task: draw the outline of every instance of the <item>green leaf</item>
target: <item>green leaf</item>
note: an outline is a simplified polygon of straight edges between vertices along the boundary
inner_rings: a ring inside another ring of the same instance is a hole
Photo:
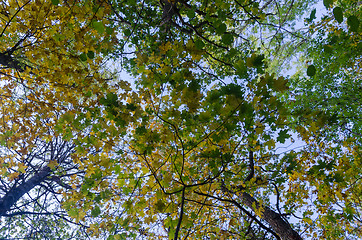
[[[86,61],[87,59],[87,55],[84,53],[82,53],[79,57],[81,61]]]
[[[311,77],[315,75],[316,73],[316,69],[314,65],[310,65],[309,67],[308,65],[307,71],[307,75]]]
[[[307,18],[308,23],[309,22],[312,22],[316,17],[316,9],[313,9],[310,14],[309,18]]]
[[[249,67],[256,67],[254,68],[261,67],[263,65],[263,61],[265,57],[263,54],[257,55],[254,53],[253,52],[252,56],[248,57],[246,60],[246,65]]]
[[[330,45],[324,45],[323,48],[326,53],[332,53],[333,51],[333,47]]]
[[[334,174],[333,179],[334,181],[338,183],[343,182],[344,178],[342,174],[337,172],[337,173]]]
[[[338,7],[336,7],[333,9],[333,13],[335,18],[338,23],[342,23],[343,21],[343,12],[342,8]]]
[[[222,34],[226,32],[227,28],[226,24],[222,23],[216,27],[216,33],[218,34]]]
[[[126,36],[130,36],[131,34],[131,30],[129,29],[125,29],[124,32],[125,37]]]
[[[94,21],[93,23],[93,27],[99,34],[103,34],[105,32],[105,28],[102,22],[100,22]]]
[[[288,134],[288,130],[281,130],[279,133],[278,138],[277,136],[277,141],[281,143],[285,143],[285,140],[289,138],[291,135]]]
[[[92,209],[91,214],[94,218],[95,217],[99,216],[101,212],[101,211],[99,207],[100,206],[96,206]]]
[[[253,63],[254,67],[261,67],[263,65],[263,61],[265,58],[263,54],[259,55],[257,55],[254,60]]]
[[[329,6],[333,4],[333,0],[323,0],[323,3],[326,8],[327,8],[331,7]]]
[[[126,105],[126,109],[132,111],[134,111],[138,108],[137,107],[135,104],[131,103],[129,104],[128,102]]]
[[[195,10],[193,9],[189,9],[191,10],[188,10],[186,14],[188,15],[186,16],[190,19],[193,19],[195,16]]]
[[[135,132],[137,135],[141,135],[147,133],[147,128],[146,130],[145,126],[139,126],[141,127],[137,127],[135,131]]]
[[[110,35],[114,32],[114,29],[110,27],[106,27],[106,33]]]
[[[95,53],[92,51],[88,51],[87,55],[89,59],[93,59],[95,57]]]
[[[240,60],[236,62],[234,66],[236,70],[236,74],[240,76],[241,77],[245,77],[247,74],[247,69],[245,61],[242,59],[240,59]]]
[[[70,208],[68,212],[69,216],[73,218],[76,218],[79,214],[78,213],[78,209],[76,208]]]
[[[158,200],[156,204],[155,205],[157,211],[162,213],[164,210],[166,206],[163,202],[162,200]]]
[[[199,39],[198,38],[195,42],[195,44],[196,48],[200,50],[203,49],[203,48],[205,45],[203,41]]]
[[[359,23],[360,23],[358,18],[355,16],[353,15],[349,17],[348,16],[347,23],[349,26],[351,31],[356,32],[358,32],[359,27]]]
[[[54,41],[55,40],[56,41],[61,41],[65,39],[65,36],[61,34],[57,33],[53,36]]]
[[[51,0],[52,4],[56,6],[57,5],[58,5],[60,1],[58,0]]]
[[[226,35],[225,33],[222,37],[222,42],[227,45],[231,45],[232,44],[234,39],[232,35],[228,33]]]
[[[107,97],[103,97],[100,99],[100,103],[105,106],[110,107],[118,107],[119,105],[117,99],[118,101],[118,98],[116,94],[112,93],[109,93],[105,96]]]

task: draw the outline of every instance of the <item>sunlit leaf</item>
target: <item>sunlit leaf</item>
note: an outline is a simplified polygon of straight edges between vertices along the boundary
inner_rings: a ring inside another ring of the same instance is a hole
[[[93,27],[99,34],[103,34],[105,32],[105,28],[102,22],[98,21],[93,21],[92,23]]]

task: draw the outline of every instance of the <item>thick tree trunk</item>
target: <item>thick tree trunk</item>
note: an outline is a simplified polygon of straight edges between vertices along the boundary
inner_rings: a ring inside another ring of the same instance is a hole
[[[11,210],[12,206],[25,194],[27,193],[36,186],[38,185],[48,177],[51,172],[50,168],[46,166],[47,167],[44,167],[32,177],[26,181],[22,182],[21,184],[16,187],[11,188],[1,199],[0,197],[0,216],[5,216],[7,212]]]
[[[274,231],[281,239],[286,240],[302,240],[302,238],[297,232],[293,230],[289,224],[285,221],[284,221],[280,215],[269,208],[265,206],[260,206],[260,205],[252,196],[247,193],[243,192],[240,196],[243,203],[247,206],[252,209],[257,209],[262,208],[262,213],[261,218],[267,222]]]

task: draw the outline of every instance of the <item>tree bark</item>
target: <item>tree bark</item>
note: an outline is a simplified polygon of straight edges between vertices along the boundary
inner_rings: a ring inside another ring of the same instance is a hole
[[[36,174],[26,181],[22,182],[21,184],[16,187],[11,188],[1,199],[0,197],[0,216],[6,216],[7,212],[10,211],[12,206],[24,195],[47,178],[51,172],[51,169],[47,166],[45,166],[38,172]]]
[[[252,209],[258,209],[262,208],[262,213],[261,218],[267,222],[277,235],[278,235],[284,240],[302,240],[302,238],[297,232],[293,230],[289,224],[285,221],[283,219],[280,215],[269,208],[265,206],[261,206],[252,196],[245,192],[240,195],[240,197],[243,203],[247,206]]]

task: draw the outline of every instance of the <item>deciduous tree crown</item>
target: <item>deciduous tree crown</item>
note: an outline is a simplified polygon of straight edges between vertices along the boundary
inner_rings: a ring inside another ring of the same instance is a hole
[[[362,141],[361,23],[361,4],[356,0],[293,1],[261,0],[220,0],[210,1],[188,0],[33,0],[5,0],[0,3],[0,190],[0,238],[49,239],[238,239],[362,239],[361,195]],[[285,146],[297,137],[302,144]],[[133,79],[122,79],[122,71],[126,71]]]

